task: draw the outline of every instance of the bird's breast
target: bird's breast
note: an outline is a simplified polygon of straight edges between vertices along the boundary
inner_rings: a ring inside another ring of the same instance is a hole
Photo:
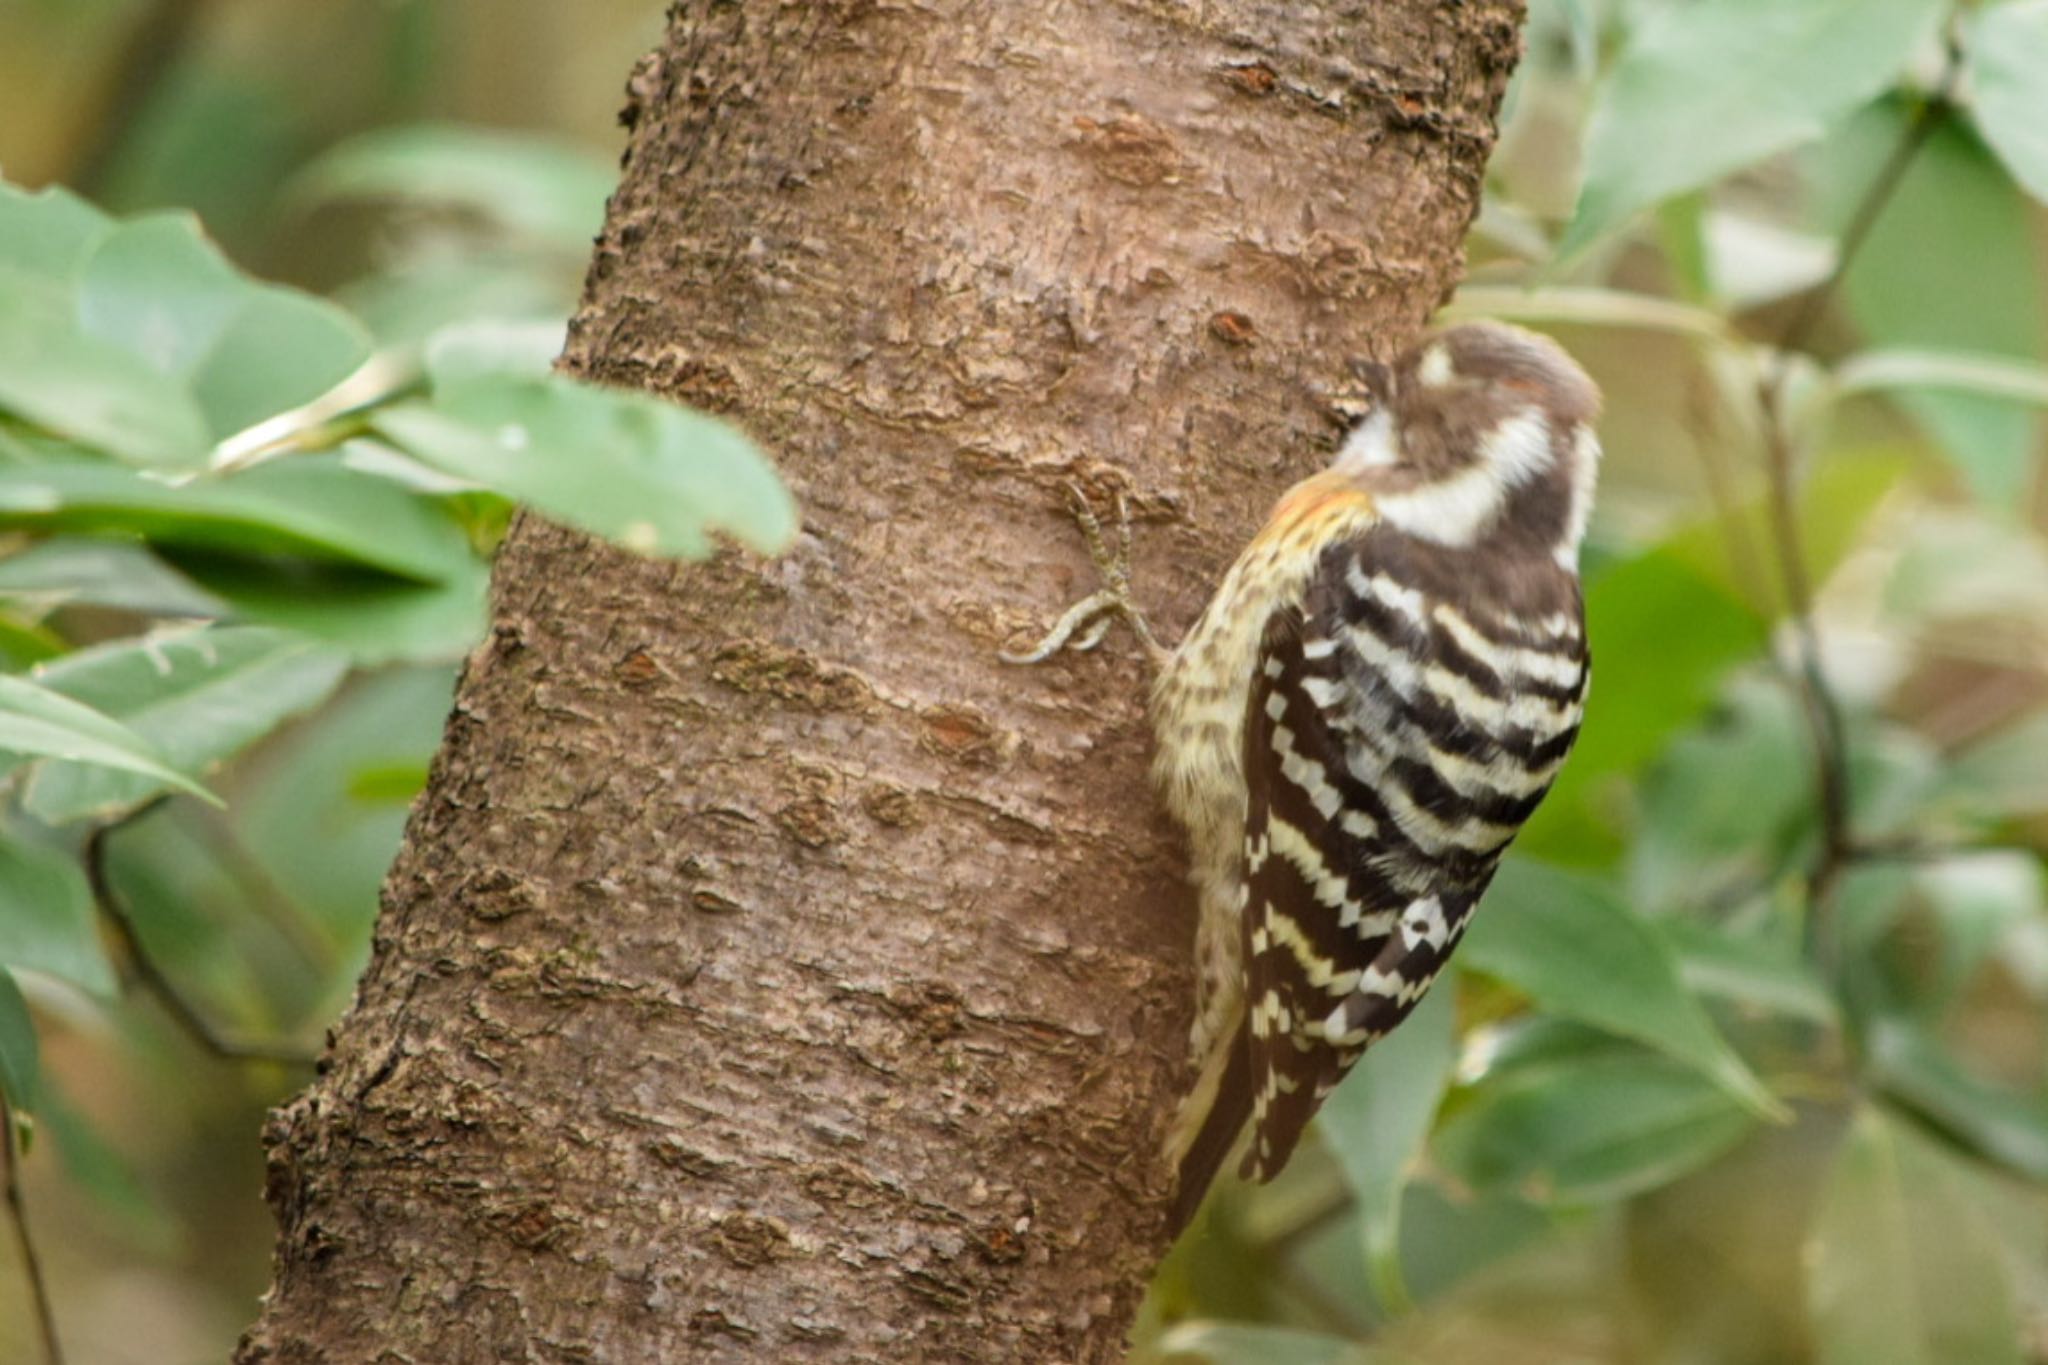
[[[1244,819],[1243,747],[1246,705],[1263,633],[1276,612],[1301,605],[1303,592],[1324,552],[1333,544],[1370,529],[1375,519],[1371,500],[1350,477],[1326,470],[1291,487],[1277,502],[1265,525],[1229,570],[1202,614],[1173,654],[1154,688],[1152,712],[1157,740],[1154,777],[1168,810],[1187,830],[1199,861],[1212,845],[1218,858],[1235,857]]]

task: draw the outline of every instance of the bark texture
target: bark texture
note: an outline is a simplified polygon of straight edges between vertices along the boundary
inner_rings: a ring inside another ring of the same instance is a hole
[[[271,1197],[281,1225],[276,1284],[241,1361],[1113,1361],[1164,1239],[1158,1136],[1183,1085],[1191,932],[1178,848],[1148,796],[1142,666],[1125,634],[1097,655],[1016,671],[994,659],[1095,584],[1062,485],[1128,491],[1138,522],[1138,587],[1171,637],[1282,486],[1328,457],[1348,357],[1391,357],[1451,289],[1518,36],[1519,0],[686,2],[631,83],[631,146],[568,350],[569,369],[732,414],[773,451],[805,510],[802,543],[780,562],[651,563],[528,518],[497,566],[494,636],[471,658],[439,761],[388,884],[373,959],[321,1079],[273,1123]]]

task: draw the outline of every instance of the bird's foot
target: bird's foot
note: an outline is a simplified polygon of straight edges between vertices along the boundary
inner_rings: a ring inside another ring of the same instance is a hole
[[[1127,501],[1121,493],[1116,495],[1117,541],[1112,551],[1101,522],[1080,485],[1068,483],[1075,514],[1103,585],[1094,593],[1071,606],[1033,648],[1022,652],[999,651],[999,658],[1012,665],[1039,664],[1065,648],[1084,653],[1098,647],[1118,618],[1127,622],[1142,642],[1155,669],[1163,663],[1169,652],[1159,644],[1131,592],[1132,529]]]

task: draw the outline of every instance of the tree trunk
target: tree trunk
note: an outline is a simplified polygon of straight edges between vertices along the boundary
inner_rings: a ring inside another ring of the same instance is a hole
[[[1191,928],[1178,846],[1149,799],[1143,668],[1125,635],[1099,654],[1018,671],[995,659],[1095,585],[1063,485],[1127,491],[1138,523],[1137,589],[1169,631],[1185,622],[1278,489],[1328,457],[1348,358],[1392,355],[1451,289],[1517,39],[1518,1],[686,2],[632,81],[630,149],[564,363],[585,377],[648,388],[733,416],[772,450],[805,511],[801,544],[779,562],[655,563],[524,518],[497,565],[494,633],[471,659],[433,776],[388,883],[372,962],[320,1080],[274,1120],[270,1192],[281,1226],[275,1286],[240,1361],[1113,1361],[1164,1240],[1159,1135],[1184,1084]]]

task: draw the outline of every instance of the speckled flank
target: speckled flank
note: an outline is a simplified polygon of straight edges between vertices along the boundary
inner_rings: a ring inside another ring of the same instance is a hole
[[[1190,1039],[1190,1055],[1201,1060],[1234,1023],[1239,1007],[1240,949],[1234,888],[1240,884],[1244,819],[1244,731],[1255,656],[1265,623],[1284,606],[1296,606],[1323,547],[1369,528],[1375,520],[1371,500],[1343,475],[1326,472],[1299,483],[1280,499],[1263,529],[1229,571],[1205,611],[1176,650],[1154,687],[1152,714],[1158,741],[1152,774],[1165,806],[1189,835],[1191,880],[1199,897],[1197,928],[1197,1009]]]

